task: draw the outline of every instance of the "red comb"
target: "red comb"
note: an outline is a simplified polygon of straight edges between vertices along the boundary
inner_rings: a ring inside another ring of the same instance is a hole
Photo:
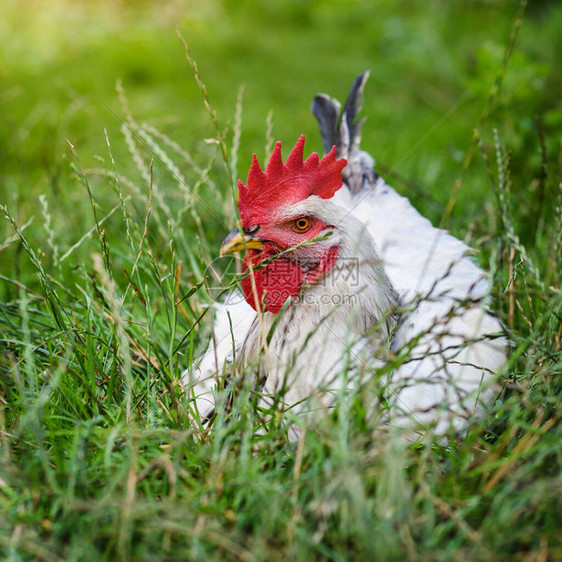
[[[344,159],[337,160],[335,146],[320,161],[317,153],[312,153],[303,163],[303,153],[305,136],[301,135],[286,161],[283,162],[281,152],[281,142],[277,142],[266,169],[263,172],[254,153],[246,185],[240,180],[238,181],[239,195],[239,209],[243,227],[247,228],[253,225],[266,223],[280,208],[305,199],[312,195],[325,199],[330,199],[342,185],[341,172],[348,162]]]

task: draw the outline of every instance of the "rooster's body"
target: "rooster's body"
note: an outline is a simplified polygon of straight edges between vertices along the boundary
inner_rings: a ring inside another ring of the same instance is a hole
[[[385,422],[395,426],[418,426],[443,434],[451,425],[458,430],[492,395],[493,376],[505,361],[506,344],[498,321],[487,312],[490,285],[482,271],[467,257],[468,247],[448,233],[436,228],[373,172],[373,160],[359,149],[361,121],[356,121],[367,73],[357,77],[340,119],[338,102],[322,94],[314,98],[313,111],[318,118],[327,155],[319,163],[316,154],[302,162],[303,136],[283,164],[279,142],[264,173],[254,157],[247,184],[239,183],[241,230],[236,229],[225,239],[220,254],[245,250],[244,265],[247,276],[242,282],[245,300],[233,305],[217,304],[213,341],[196,370],[186,373],[184,379],[192,387],[200,415],[207,417],[214,407],[217,376],[235,359],[241,365],[259,364],[262,398],[276,396],[296,411],[323,410],[332,404],[336,393],[376,379],[383,387],[388,407]]]

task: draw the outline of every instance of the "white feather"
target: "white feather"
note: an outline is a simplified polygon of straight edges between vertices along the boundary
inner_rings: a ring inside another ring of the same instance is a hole
[[[485,274],[468,255],[470,248],[445,231],[435,228],[408,201],[380,179],[374,190],[352,196],[348,189],[342,189],[333,197],[337,203],[350,211],[366,224],[376,244],[387,274],[408,312],[397,336],[397,346],[409,348],[410,361],[396,370],[392,378],[395,422],[401,425],[413,421],[434,426],[433,432],[442,433],[452,424],[459,430],[468,418],[481,410],[494,394],[494,376],[505,362],[507,347],[505,337],[495,337],[502,333],[502,325],[487,310],[491,286]]]

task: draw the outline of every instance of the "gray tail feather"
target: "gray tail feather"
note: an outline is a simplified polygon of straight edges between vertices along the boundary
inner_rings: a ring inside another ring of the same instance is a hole
[[[340,115],[341,104],[337,99],[331,98],[325,94],[320,94],[315,97],[312,104],[312,111],[318,121],[325,151],[328,152],[335,144],[338,157],[347,159],[348,163],[342,174],[343,180],[354,194],[366,188],[374,186],[378,177],[373,169],[374,161],[367,153],[360,151],[361,127],[366,118],[356,119],[362,107],[364,85],[369,75],[368,70],[355,78],[343,110]]]

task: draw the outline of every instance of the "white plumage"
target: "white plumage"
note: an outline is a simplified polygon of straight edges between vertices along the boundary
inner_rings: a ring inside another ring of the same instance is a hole
[[[297,298],[281,315],[265,311],[260,318],[246,300],[233,305],[216,304],[213,340],[197,367],[184,372],[183,381],[193,394],[201,417],[208,416],[214,407],[217,376],[231,361],[235,351],[238,362],[248,365],[259,362],[263,394],[280,397],[283,403],[304,415],[331,406],[337,392],[377,379],[390,356],[395,367],[381,379],[389,406],[379,423],[441,434],[451,428],[462,429],[470,417],[481,411],[494,395],[493,378],[505,361],[507,348],[500,322],[488,312],[490,285],[484,272],[468,257],[469,247],[446,232],[432,226],[412,205],[372,172],[373,160],[359,148],[361,122],[355,122],[367,73],[358,76],[339,120],[339,103],[322,94],[316,97],[312,108],[320,123],[325,149],[336,145],[339,157],[348,159],[342,174],[345,184],[329,201],[314,195],[281,208],[275,221],[285,224],[305,215],[330,226],[327,237],[293,251],[295,260],[319,256],[337,246],[337,262],[319,281],[304,286]],[[373,411],[379,406],[373,390]],[[265,333],[271,336],[268,344],[264,342]]]

